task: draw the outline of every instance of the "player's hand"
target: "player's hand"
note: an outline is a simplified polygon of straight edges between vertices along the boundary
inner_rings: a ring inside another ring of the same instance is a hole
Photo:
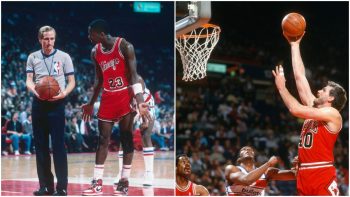
[[[292,163],[292,167],[291,170],[293,171],[297,171],[298,170],[299,162],[298,156],[295,156],[293,159]]]
[[[272,73],[275,78],[275,83],[278,90],[281,90],[285,88],[285,81],[284,70],[282,66],[283,65],[280,65],[275,67],[275,70],[272,70]]]
[[[147,121],[145,122],[150,122],[152,120],[149,112],[149,105],[146,103],[141,103],[139,104],[138,105],[139,112],[141,116],[141,117],[146,119]]]
[[[300,44],[300,43],[302,39],[305,34],[305,30],[304,33],[300,36],[296,37],[292,37],[292,39],[290,36],[286,35],[284,31],[283,30],[283,34],[284,36],[291,45],[294,44]]]
[[[273,166],[275,166],[277,164],[278,160],[276,156],[272,156],[269,160],[268,162],[270,167]]]
[[[145,130],[148,128],[148,122],[147,121],[143,121],[140,126],[140,130],[144,131]]]
[[[93,114],[93,105],[88,104],[84,104],[81,106],[81,110],[82,108],[83,113],[82,117],[85,122],[91,121],[90,120]]]
[[[60,90],[59,94],[55,96],[48,100],[50,101],[54,101],[65,98],[66,96],[66,95],[65,91]]]

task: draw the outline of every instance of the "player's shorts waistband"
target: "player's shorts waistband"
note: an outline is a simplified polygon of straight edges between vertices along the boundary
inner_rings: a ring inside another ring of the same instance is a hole
[[[104,88],[104,91],[109,92],[117,92],[122,91],[128,89],[128,87],[126,86],[124,87],[119,89],[113,90],[111,90]]]
[[[304,163],[300,163],[299,166],[299,170],[308,169],[314,169],[318,168],[331,167],[333,166],[333,162],[331,161],[323,161],[325,162],[320,162]]]

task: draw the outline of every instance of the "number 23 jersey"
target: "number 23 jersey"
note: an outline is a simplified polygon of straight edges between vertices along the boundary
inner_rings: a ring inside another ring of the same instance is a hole
[[[127,89],[129,84],[127,77],[127,70],[125,60],[120,48],[120,44],[123,38],[117,37],[115,43],[110,51],[103,51],[101,42],[95,46],[96,51],[95,54],[95,58],[97,63],[100,67],[103,75],[103,87],[105,91],[117,91],[123,89]]]

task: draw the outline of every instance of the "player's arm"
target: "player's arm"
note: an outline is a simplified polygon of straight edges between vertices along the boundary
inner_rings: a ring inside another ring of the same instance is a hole
[[[267,179],[270,180],[278,180],[282,181],[295,180],[295,171],[289,170],[281,170],[277,168],[271,168],[273,167],[269,168],[268,169],[266,175]]]
[[[333,132],[337,132],[341,129],[337,127],[341,126],[341,117],[338,111],[331,107],[316,108],[308,106],[301,105],[289,92],[285,85],[285,80],[283,68],[280,64],[272,71],[275,78],[275,83],[278,90],[285,104],[289,110],[291,114],[297,117],[305,119],[311,119],[323,121],[327,123],[328,129]]]
[[[81,106],[83,111],[83,119],[85,122],[89,121],[92,115],[93,111],[93,106],[97,99],[103,84],[103,76],[102,71],[100,67],[97,63],[95,59],[95,48],[93,48],[93,49],[91,52],[91,59],[93,64],[95,68],[95,80],[93,90],[93,94],[88,103]]]
[[[123,55],[124,55],[126,64],[128,71],[128,79],[132,87],[139,110],[141,116],[145,116],[148,120],[151,120],[148,110],[148,106],[147,105],[144,101],[143,96],[142,84],[138,81],[136,58],[133,45],[123,39],[121,43],[121,47]]]
[[[277,158],[274,156],[270,158],[269,161],[259,167],[260,168],[255,169],[247,174],[242,173],[236,166],[232,165],[228,165],[225,169],[225,179],[232,183],[246,185],[246,186],[250,185],[256,181],[266,172],[269,167],[274,166],[277,162]]]
[[[205,186],[200,185],[196,185],[195,188],[196,191],[196,195],[201,196],[210,196],[209,192],[208,192],[207,188],[203,187]]]
[[[296,41],[294,43],[293,41],[289,41],[291,48],[292,63],[293,71],[299,96],[303,104],[308,106],[312,106],[314,101],[315,97],[312,93],[311,89],[306,77],[305,72],[305,67],[303,62],[302,59],[300,51],[300,42],[303,36]],[[288,39],[287,35],[285,37]]]

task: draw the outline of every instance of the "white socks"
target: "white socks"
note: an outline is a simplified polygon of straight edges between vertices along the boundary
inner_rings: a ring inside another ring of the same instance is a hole
[[[151,172],[153,173],[154,157],[154,147],[145,147],[144,149],[143,147],[143,152],[145,167],[145,172]]]
[[[94,179],[99,180],[97,179],[102,179],[104,170],[104,165],[99,165],[95,164],[94,171]]]

